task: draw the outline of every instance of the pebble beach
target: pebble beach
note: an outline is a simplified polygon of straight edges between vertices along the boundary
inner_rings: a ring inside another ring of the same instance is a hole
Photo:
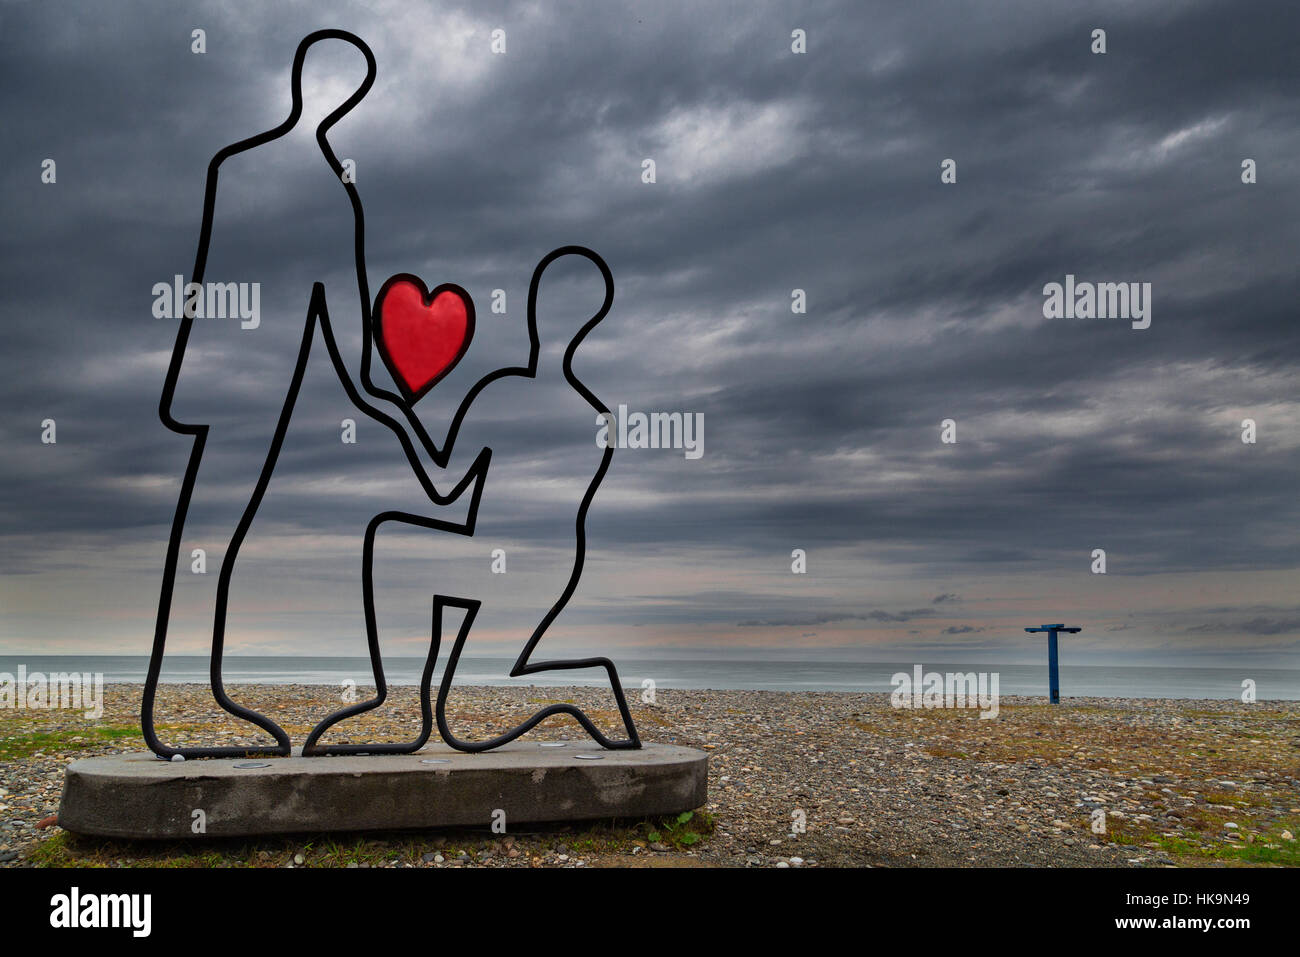
[[[1300,861],[1300,702],[1068,698],[1055,707],[1038,698],[1002,698],[996,718],[981,719],[977,710],[893,708],[888,694],[659,689],[652,704],[628,691],[642,739],[697,747],[709,753],[709,803],[683,820],[596,822],[492,834],[490,827],[446,832],[342,835],[160,845],[80,839],[61,830],[56,823],[64,766],[78,757],[145,750],[138,726],[140,685],[108,685],[97,719],[69,710],[0,709],[0,866],[103,866],[566,867],[618,866],[831,867],[1191,867],[1296,866]],[[572,701],[616,737],[617,717],[609,693],[590,688],[466,687],[454,690],[449,721],[461,737],[484,737],[501,731],[547,703]],[[215,707],[206,685],[164,685],[159,689],[159,733],[169,744],[257,744],[262,740]],[[316,721],[342,705],[335,687],[294,685],[229,688],[235,700],[272,716],[299,744]],[[409,740],[420,724],[416,688],[401,687],[377,710],[334,729],[327,742]],[[529,740],[586,740],[577,722],[557,715],[529,734]]]

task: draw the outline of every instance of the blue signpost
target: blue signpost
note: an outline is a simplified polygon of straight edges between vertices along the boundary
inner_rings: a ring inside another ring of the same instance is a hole
[[[1049,695],[1050,703],[1055,704],[1059,703],[1058,646],[1058,632],[1077,633],[1082,629],[1078,627],[1067,627],[1062,624],[1047,624],[1032,628],[1025,628],[1025,632],[1032,633],[1048,632],[1049,666]]]

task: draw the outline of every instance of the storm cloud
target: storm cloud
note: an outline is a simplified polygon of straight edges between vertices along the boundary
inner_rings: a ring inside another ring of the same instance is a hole
[[[375,88],[329,135],[337,154],[354,160],[365,212],[369,290],[400,270],[466,287],[478,305],[479,327],[465,360],[416,408],[435,435],[476,378],[527,357],[523,304],[533,267],[550,248],[577,242],[600,252],[616,278],[615,307],[580,350],[574,368],[609,407],[704,414],[707,440],[699,460],[670,449],[620,449],[590,514],[589,566],[573,604],[555,627],[555,647],[714,647],[753,655],[795,647],[966,652],[976,646],[1025,649],[1022,626],[1063,620],[1085,627],[1071,648],[1101,658],[1295,661],[1300,617],[1252,612],[1296,594],[1300,397],[1295,252],[1300,224],[1295,6],[1217,2],[933,4],[458,3],[4,4],[0,17],[4,371],[0,384],[0,651],[145,653],[152,633],[165,545],[190,442],[160,425],[157,405],[177,323],[151,315],[152,286],[192,271],[208,160],[223,146],[279,124],[289,112],[289,62],[306,32],[333,26],[361,35],[379,62]],[[242,558],[230,651],[359,654],[358,531],[368,515],[409,502],[413,483],[393,440],[366,421],[354,448],[339,442],[340,420],[355,414],[317,350],[271,488]],[[260,329],[235,332],[194,359],[194,400],[239,423],[276,399],[271,344],[299,333],[311,280],[325,282],[334,324],[350,349],[360,343],[347,209],[326,168],[252,163],[222,173],[212,279],[261,282],[270,297]],[[558,392],[520,406],[486,398],[481,411],[517,463],[485,537],[468,543],[396,537],[385,561],[382,591],[397,647],[417,652],[428,624],[427,596],[493,547],[563,560],[573,513],[536,508],[536,492],[589,479],[559,448]],[[1067,278],[1152,284],[1150,328],[1116,319],[1045,319],[1043,287]],[[544,331],[590,317],[601,295],[591,267],[563,262],[547,274],[539,320]],[[320,47],[307,100],[346,96],[360,75],[356,51]],[[266,447],[235,427],[226,453],[204,464],[216,487],[258,470]],[[199,614],[174,647],[200,653],[206,641]],[[224,538],[196,516],[182,549]],[[791,52],[792,30],[806,30],[807,53]],[[45,419],[57,422],[57,444],[40,441]],[[206,53],[191,53],[192,30],[205,30]],[[1107,52],[1092,53],[1095,28],[1106,29]],[[1256,161],[1257,183],[1242,183],[1244,159]],[[489,311],[496,289],[507,292],[506,313]],[[57,181],[42,182],[43,160],[56,160]]]

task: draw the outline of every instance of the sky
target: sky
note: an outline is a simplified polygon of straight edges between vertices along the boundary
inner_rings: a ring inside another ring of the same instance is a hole
[[[704,416],[703,450],[618,448],[589,513],[585,572],[573,600],[542,640],[547,651],[909,661],[1040,660],[1042,642],[1021,629],[1051,621],[1083,627],[1065,646],[1077,662],[1292,667],[1300,660],[1300,404],[1295,253],[1300,226],[1297,9],[1281,2],[1007,3],[196,3],[71,3],[0,2],[3,377],[0,387],[0,654],[148,654],[169,532],[191,441],[162,427],[157,408],[178,322],[153,315],[154,285],[193,270],[208,162],[220,148],[278,125],[290,114],[289,63],[306,33],[331,26],[358,34],[378,60],[375,86],[328,134],[337,156],[351,160],[364,209],[369,293],[397,272],[464,286],[476,304],[477,327],[465,359],[413,408],[435,437],[475,380],[527,360],[526,299],[532,270],[550,249],[577,243],[597,251],[614,274],[614,306],[576,352],[574,372],[608,407]],[[359,86],[365,64],[354,47],[325,40],[307,55],[303,117],[292,133],[221,167],[207,280],[259,284],[259,326],[198,319],[179,381],[178,419],[213,424],[183,542],[168,654],[207,653],[213,589],[236,517],[263,462],[314,282],[322,282],[343,352],[358,355],[363,335],[350,206],[312,138],[316,123]],[[600,461],[595,417],[558,376],[565,342],[599,307],[604,289],[592,264],[568,256],[545,271],[538,302],[542,371],[483,392],[439,489],[450,487],[481,447],[494,451],[476,536],[387,527],[376,544],[375,599],[384,654],[425,654],[432,594],[479,596],[492,610],[470,635],[467,654],[514,655],[573,567],[575,506]],[[422,498],[392,433],[352,408],[317,339],[280,459],[232,575],[228,654],[364,655],[360,547],[367,518],[389,508],[452,516]],[[1047,317],[1044,286],[1078,281],[1150,284],[1148,329],[1121,318]],[[192,573],[191,549],[205,549],[206,573]],[[489,573],[494,548],[506,555],[506,574]],[[358,422],[354,444],[341,441],[344,418]]]

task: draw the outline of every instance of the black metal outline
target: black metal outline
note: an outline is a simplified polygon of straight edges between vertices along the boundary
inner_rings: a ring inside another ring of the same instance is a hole
[[[572,705],[558,704],[541,709],[514,729],[484,742],[465,742],[452,735],[445,718],[445,704],[464,643],[481,603],[470,599],[435,596],[433,617],[434,639],[429,657],[436,658],[440,640],[442,607],[451,606],[466,608],[466,616],[458,633],[441,682],[436,711],[440,733],[447,744],[459,750],[473,752],[489,750],[516,739],[550,715],[563,713],[573,716],[594,740],[607,749],[639,749],[640,742],[614,663],[606,657],[529,662],[540,639],[574,594],[585,563],[586,536],[585,523],[589,507],[612,461],[614,446],[607,443],[599,466],[584,495],[575,520],[576,546],[574,566],[565,590],[533,632],[511,670],[511,677],[548,671],[600,667],[606,669],[628,737],[619,741],[609,739],[598,730],[584,712]],[[470,403],[487,383],[507,373],[535,379],[540,348],[536,325],[536,301],[542,273],[555,260],[570,254],[587,258],[599,269],[605,285],[605,296],[599,311],[581,328],[568,345],[561,364],[565,378],[596,412],[608,416],[613,413],[574,374],[571,361],[580,343],[609,312],[614,296],[613,276],[603,258],[588,248],[570,245],[553,250],[538,263],[530,283],[527,316],[531,347],[527,369],[500,370],[483,379],[472,389],[456,413],[448,440],[449,447]]]
[[[568,668],[605,667],[630,737],[620,742],[605,738],[583,712],[566,704],[544,708],[514,730],[485,742],[462,742],[449,733],[443,711],[456,664],[480,602],[438,595],[434,599],[434,631],[421,685],[422,732],[415,742],[315,747],[315,742],[333,723],[379,706],[387,695],[374,615],[372,566],[374,533],[384,522],[395,521],[472,536],[491,450],[485,447],[449,495],[439,494],[400,423],[364,401],[352,381],[333,336],[322,282],[312,288],[300,349],[267,457],[221,563],[209,673],[215,700],[224,710],[265,730],[275,739],[276,745],[172,748],[161,743],[154,726],[154,707],[168,629],[182,534],[209,428],[208,424],[179,422],[170,411],[194,317],[182,315],[159,405],[159,419],[170,430],[194,439],[172,522],[152,647],[141,705],[141,730],[149,748],[163,758],[241,757],[291,754],[290,738],[275,721],[228,698],[221,678],[225,622],[230,580],[240,547],[268,485],[293,412],[318,324],[335,370],[350,400],[360,411],[394,432],[427,496],[438,506],[453,503],[472,483],[474,490],[464,525],[396,511],[381,512],[368,522],[363,550],[363,580],[368,642],[378,696],[330,715],[310,732],[303,754],[361,753],[404,753],[420,749],[431,734],[430,687],[441,639],[441,608],[451,605],[467,610],[440,688],[437,710],[438,727],[451,746],[468,751],[485,751],[518,737],[553,713],[569,713],[605,748],[638,748],[640,743],[613,663],[607,657],[529,663],[539,639],[574,594],[585,559],[585,516],[612,459],[613,447],[609,445],[578,510],[576,562],[566,589],[531,636],[512,669],[511,676]],[[219,167],[228,158],[284,136],[295,126],[302,113],[301,73],[308,47],[321,40],[338,39],[353,45],[366,57],[367,75],[356,91],[317,126],[316,139],[321,152],[347,192],[354,214],[354,251],[364,331],[372,332],[380,301],[393,279],[386,282],[371,310],[364,254],[364,215],[355,185],[346,176],[327,139],[327,132],[369,92],[377,72],[373,51],[357,36],[344,30],[326,29],[307,34],[297,47],[291,70],[292,105],[289,117],[279,126],[221,149],[210,161],[206,178],[202,224],[191,282],[202,284],[210,242]],[[581,246],[565,246],[548,253],[533,271],[528,300],[529,365],[490,372],[471,388],[456,412],[441,450],[436,447],[411,407],[438,379],[416,394],[397,395],[375,386],[370,377],[371,337],[363,333],[360,380],[368,395],[387,400],[399,409],[426,452],[439,468],[447,467],[454,441],[470,404],[490,382],[509,375],[535,377],[539,350],[535,311],[538,286],[544,269],[563,255],[583,255],[599,267],[607,290],[601,309],[571,341],[562,362],[566,380],[600,413],[610,412],[572,373],[571,360],[579,342],[608,312],[613,300],[613,276],[600,256]],[[473,300],[459,287],[445,283],[430,294],[452,287],[466,300],[468,320],[466,343],[440,379],[461,359],[473,333]],[[393,376],[405,393],[401,376]]]
[[[545,631],[563,610],[576,590],[585,562],[585,519],[591,503],[612,461],[613,445],[607,445],[596,473],[585,492],[575,520],[576,544],[574,567],[564,591],[533,632],[510,672],[511,678],[544,671],[602,667],[606,670],[628,737],[619,741],[606,737],[583,711],[572,705],[558,704],[541,709],[514,729],[484,742],[467,742],[454,737],[446,721],[445,708],[457,664],[481,602],[471,598],[434,595],[431,640],[421,685],[422,728],[420,737],[413,744],[367,743],[321,746],[316,744],[325,731],[336,723],[379,706],[387,697],[368,583],[367,588],[367,637],[377,681],[377,697],[330,714],[312,730],[303,747],[303,754],[405,753],[422,747],[429,737],[429,687],[441,644],[442,608],[455,606],[466,611],[441,682],[435,711],[439,732],[448,745],[466,752],[486,751],[515,740],[549,716],[559,714],[572,715],[597,743],[608,749],[638,749],[641,745],[614,662],[604,657],[533,662],[528,661]],[[465,416],[477,396],[492,382],[507,377],[536,378],[540,349],[536,313],[537,296],[543,272],[557,259],[570,255],[582,256],[598,267],[606,289],[600,309],[569,342],[561,365],[567,382],[598,412],[610,416],[610,411],[573,373],[571,362],[579,344],[608,313],[614,298],[613,276],[603,258],[586,247],[571,245],[552,250],[536,265],[530,284],[526,311],[530,348],[528,366],[498,369],[484,376],[469,390],[454,415],[442,450],[433,449],[433,459],[445,468]],[[371,582],[373,533],[383,521],[395,520],[428,527],[443,527],[438,521],[408,513],[386,512],[375,517],[367,531],[364,577]],[[465,534],[473,534],[482,487],[481,480],[476,486]],[[486,448],[471,468],[472,475],[481,463],[485,471],[492,450]]]
[[[467,352],[475,331],[476,315],[472,299],[467,291],[456,283],[442,283],[430,291],[421,278],[409,273],[398,273],[386,280],[377,294],[371,316],[371,323],[376,345],[383,361],[407,403],[413,405],[454,369]],[[394,363],[383,334],[382,305],[392,286],[401,281],[415,286],[420,293],[423,304],[427,307],[443,292],[454,292],[464,303],[466,311],[466,332],[460,349],[443,370],[417,390],[411,391]]]
[[[233,702],[225,693],[220,674],[221,654],[224,642],[224,598],[228,591],[228,563],[223,556],[222,578],[219,582],[210,675],[214,697],[223,709],[254,724],[271,734],[277,743],[273,749],[237,747],[174,749],[161,744],[154,727],[153,711],[170,616],[181,537],[209,428],[207,424],[181,423],[170,414],[179,372],[194,317],[182,315],[159,406],[159,418],[170,431],[194,437],[191,452],[173,517],[149,667],[141,705],[142,732],[149,748],[162,757],[241,757],[259,753],[289,754],[291,745],[287,734],[273,720]],[[206,177],[202,225],[191,282],[203,283],[215,207],[215,192],[219,167],[227,158],[272,141],[290,132],[302,113],[301,73],[309,45],[323,39],[340,39],[357,47],[367,59],[367,75],[362,84],[343,104],[325,118],[317,129],[317,143],[323,142],[326,131],[361,100],[373,84],[377,68],[372,51],[357,36],[340,30],[323,30],[307,35],[297,48],[291,70],[291,109],[289,117],[279,126],[221,149],[210,161]],[[253,496],[257,500],[268,478],[283,437],[279,428]],[[251,499],[231,541],[231,548],[236,554],[256,507]],[[281,426],[285,426],[297,392],[292,386],[281,414]]]

